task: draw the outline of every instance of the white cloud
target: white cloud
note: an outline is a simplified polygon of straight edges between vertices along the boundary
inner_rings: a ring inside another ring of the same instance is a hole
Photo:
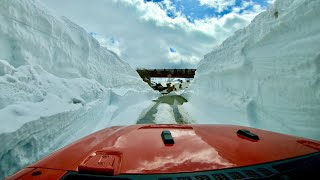
[[[142,0],[97,0],[93,1],[79,0],[70,0],[66,1],[62,0],[42,0],[48,7],[56,11],[58,15],[62,15],[67,17],[84,28],[89,32],[96,32],[95,38],[104,46],[114,51],[125,61],[129,63],[132,67],[161,68],[181,67],[179,68],[195,67],[205,54],[211,51],[213,47],[219,44],[236,30],[245,26],[249,23],[258,12],[254,11],[246,11],[240,14],[235,9],[231,13],[221,17],[216,17],[197,20],[191,24],[184,15],[176,11],[172,6],[169,0],[163,1],[170,10],[175,13],[176,18],[173,19],[167,16],[166,12],[158,5],[154,3],[146,3]],[[172,47],[177,51],[175,54],[168,52],[168,47]],[[119,41],[113,44],[110,38],[115,38]]]
[[[117,54],[120,58],[122,54],[122,52],[124,49],[123,45],[118,38],[114,37],[107,38],[97,33],[90,33],[94,38],[98,40],[101,46],[105,47],[110,50]]]
[[[254,2],[250,0],[251,1],[242,1],[242,7],[240,8],[244,9],[250,6],[254,5]]]
[[[178,52],[168,52],[168,61],[175,64],[188,63],[194,65],[198,64],[200,60],[199,57],[198,57],[194,55],[185,55],[181,54]]]
[[[253,10],[257,12],[259,12],[263,11],[263,7],[259,4],[254,4],[253,6]]]
[[[231,6],[235,5],[236,0],[198,0],[201,6],[208,6],[212,8],[214,8],[218,11],[216,12],[221,12]]]
[[[273,3],[277,0],[268,0],[267,2],[270,4],[275,4]]]

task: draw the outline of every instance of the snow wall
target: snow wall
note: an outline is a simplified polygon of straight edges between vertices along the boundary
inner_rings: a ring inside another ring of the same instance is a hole
[[[108,126],[134,124],[145,107],[151,104],[151,100],[159,95],[144,83],[135,71],[131,69],[129,65],[120,60],[114,53],[100,46],[97,40],[92,37],[82,28],[65,18],[58,18],[41,4],[34,0],[0,0],[0,137],[1,141],[0,152],[0,179],[11,174],[57,149],[88,134]]]
[[[320,12],[320,0],[278,0],[270,7],[255,18],[248,27],[241,29],[204,57],[197,69],[195,79],[188,91],[184,95],[189,101],[185,106],[191,116],[199,123],[213,123],[245,125],[282,133],[320,140]]]

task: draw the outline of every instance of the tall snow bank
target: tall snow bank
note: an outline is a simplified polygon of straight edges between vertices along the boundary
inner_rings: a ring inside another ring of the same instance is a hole
[[[90,79],[94,79],[106,87],[117,87],[125,85],[132,87],[145,89],[140,80],[136,72],[131,69],[129,65],[120,60],[114,53],[100,46],[97,40],[93,38],[82,28],[65,18],[58,18],[53,15],[43,6],[35,0],[17,1],[19,0],[1,0],[0,13],[0,20],[1,24],[0,35],[0,59],[6,60],[11,66],[17,68],[23,65],[40,65],[43,69],[57,77],[70,79],[82,77]]]
[[[150,105],[152,99],[158,96],[151,88],[144,83],[135,71],[131,69],[129,65],[120,60],[114,53],[104,48],[82,28],[65,18],[56,17],[35,0],[0,0],[0,125],[0,137],[1,141],[0,152],[0,179],[15,172],[24,166],[35,161],[60,147],[88,134],[110,125],[134,123],[144,108],[136,105]],[[126,118],[118,122],[114,120],[122,113],[122,109],[130,112],[130,116],[120,116]],[[129,111],[133,105],[134,110]]]
[[[238,31],[210,53],[206,55],[199,66],[193,84],[184,96],[190,101],[185,106],[199,123],[219,123],[244,125],[320,140],[320,17],[320,0],[279,0],[265,12],[258,15],[247,28]]]

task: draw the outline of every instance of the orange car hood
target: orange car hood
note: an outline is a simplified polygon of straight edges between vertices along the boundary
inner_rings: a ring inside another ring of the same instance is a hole
[[[102,130],[86,137],[60,150],[38,162],[28,167],[31,168],[43,168],[69,171],[88,170],[104,171],[106,169],[114,175],[121,174],[145,174],[168,173],[191,172],[220,169],[252,165],[290,158],[317,152],[320,150],[320,146],[319,142],[247,127],[223,125],[134,125],[125,127],[113,127]],[[168,129],[171,133],[175,143],[172,145],[165,145],[161,137],[161,132]],[[245,129],[259,136],[260,140],[252,140],[237,134],[238,129]],[[107,163],[108,168],[102,169],[98,167],[104,163]]]

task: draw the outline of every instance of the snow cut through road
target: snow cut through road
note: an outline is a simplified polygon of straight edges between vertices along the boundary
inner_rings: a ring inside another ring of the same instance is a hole
[[[157,124],[161,123],[162,124],[189,124],[190,120],[182,115],[179,110],[181,107],[179,109],[179,106],[186,102],[187,102],[187,100],[181,96],[177,95],[165,95],[163,96],[162,96],[156,100],[153,100],[157,103],[156,104],[150,108],[144,116],[137,121],[137,124]]]

